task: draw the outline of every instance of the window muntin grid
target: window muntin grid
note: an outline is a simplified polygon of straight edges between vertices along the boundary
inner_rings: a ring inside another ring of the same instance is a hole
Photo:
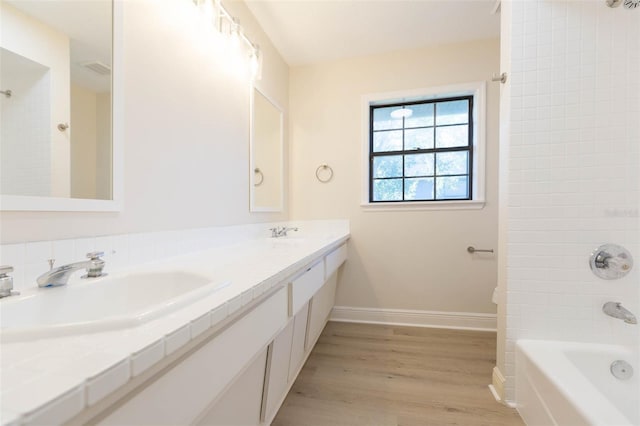
[[[472,200],[473,128],[473,95],[415,102],[399,103],[370,106],[370,122],[369,201],[373,203],[378,202],[402,202],[425,201]],[[411,108],[412,114],[407,117],[391,112]]]

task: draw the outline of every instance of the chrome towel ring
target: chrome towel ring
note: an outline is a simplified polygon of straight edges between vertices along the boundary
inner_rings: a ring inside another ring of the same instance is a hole
[[[316,173],[316,178],[322,183],[327,183],[332,180],[333,176],[334,173],[332,168],[327,164],[321,164],[316,170],[315,175]],[[325,172],[327,173],[322,173]]]
[[[258,168],[255,168],[254,170],[254,174],[258,175],[259,179],[259,181],[255,182],[254,185],[256,187],[261,185],[264,181],[264,175],[262,171]]]

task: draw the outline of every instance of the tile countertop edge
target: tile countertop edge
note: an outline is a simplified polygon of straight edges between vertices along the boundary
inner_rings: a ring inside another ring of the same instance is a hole
[[[346,242],[350,237],[350,232],[346,230],[318,240],[321,246],[303,254],[276,272],[263,277],[248,288],[230,293],[225,300],[215,303],[216,297],[207,298],[193,305],[201,305],[193,309],[191,305],[183,308],[174,313],[126,331],[130,336],[126,339],[120,339],[121,332],[115,331],[78,336],[72,336],[75,340],[87,338],[87,343],[100,338],[102,346],[121,345],[120,351],[122,355],[121,362],[126,363],[129,373],[124,383],[123,371],[113,369],[113,364],[108,363],[96,369],[94,377],[99,376],[107,380],[116,378],[105,377],[114,371],[120,375],[117,388],[111,387],[104,397],[116,391],[138,375],[141,371],[133,371],[132,363],[136,355],[150,346],[161,345],[167,348],[167,339],[171,339],[170,346],[176,344],[175,336],[176,330],[186,329],[185,338],[180,339],[180,345],[166,350],[162,357],[147,365],[146,370],[171,355],[172,351],[184,346],[204,331],[199,329],[197,334],[193,333],[194,322],[206,315],[210,318],[209,324],[205,324],[208,329],[238,313],[244,309],[231,310],[225,307],[237,299],[244,306],[268,293],[272,288],[325,256]],[[7,397],[15,394],[13,389],[2,393],[0,403],[0,424],[5,425],[31,424],[31,418],[46,418],[47,409],[58,406],[57,402],[67,396],[74,388],[70,388],[47,400],[33,401],[28,408],[17,410],[10,406],[4,407]],[[64,422],[79,414],[77,404],[75,408],[67,413],[56,412],[57,417]],[[62,344],[70,338],[46,339],[53,344]],[[86,383],[91,377],[78,377],[78,383]],[[145,340],[136,338],[137,333],[147,333]],[[27,383],[16,388],[18,392],[24,393]],[[34,377],[42,376],[43,372],[35,372]],[[90,404],[85,401],[83,409],[87,409]],[[226,315],[219,314],[224,306]],[[149,338],[149,333],[155,334],[155,338]],[[6,348],[11,343],[2,345]],[[28,361],[21,365],[28,365]],[[98,353],[102,350],[99,346]]]

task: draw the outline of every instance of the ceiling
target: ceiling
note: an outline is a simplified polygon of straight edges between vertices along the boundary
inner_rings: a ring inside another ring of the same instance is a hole
[[[111,25],[111,0],[0,0],[19,10],[44,24],[53,28],[67,35],[70,40],[70,69],[72,82],[93,90],[97,92],[106,92],[110,91],[111,80],[109,76],[100,75],[81,66],[81,63],[98,61],[111,66],[111,40],[112,36]]]
[[[497,0],[244,0],[288,65],[293,66],[433,45],[461,42],[480,39],[498,38],[500,30],[499,14],[491,13],[496,9]]]

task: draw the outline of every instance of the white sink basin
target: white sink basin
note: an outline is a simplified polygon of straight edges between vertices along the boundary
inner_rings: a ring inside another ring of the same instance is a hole
[[[209,278],[188,272],[178,271],[148,273],[133,273],[72,283],[64,286],[40,289],[36,292],[22,296],[14,296],[0,300],[0,338],[4,342],[19,341],[68,335],[89,333],[134,327],[185,306],[226,286],[230,282],[212,282]]]

